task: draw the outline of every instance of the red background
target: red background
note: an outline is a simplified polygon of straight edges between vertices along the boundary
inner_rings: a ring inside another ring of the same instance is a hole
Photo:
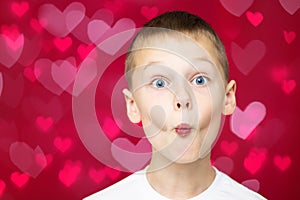
[[[147,21],[157,15],[172,10],[184,10],[199,15],[211,24],[225,44],[230,64],[230,77],[238,82],[237,105],[246,115],[251,114],[251,106],[247,106],[254,102],[259,102],[266,108],[266,112],[245,140],[234,134],[230,125],[230,117],[227,118],[222,134],[214,148],[212,158],[217,166],[239,182],[250,180],[250,186],[269,199],[298,199],[299,161],[300,148],[299,143],[299,104],[300,46],[299,39],[300,3],[291,0],[259,1],[250,0],[244,1],[215,0],[211,1],[147,0],[141,1],[133,0],[79,1],[85,6],[85,15],[91,18],[97,10],[104,8],[110,10],[113,14],[112,27],[121,18],[129,18],[135,22],[136,27],[140,27]],[[16,53],[10,54],[14,59],[11,65],[6,64],[8,59],[5,55],[18,50],[17,42],[11,46],[0,39],[0,121],[0,199],[80,199],[105,187],[127,176],[129,173],[109,168],[93,157],[85,147],[78,136],[72,114],[72,97],[69,92],[63,91],[59,94],[47,89],[34,72],[38,59],[47,58],[53,62],[72,58],[73,67],[79,68],[81,63],[93,45],[91,41],[83,41],[71,32],[62,37],[62,41],[55,44],[59,37],[41,26],[38,21],[40,7],[45,4],[52,4],[62,11],[73,1],[32,0],[28,1],[0,1],[1,14],[0,12],[1,37],[13,43],[22,33],[25,39],[20,56]],[[114,86],[123,74],[124,64],[124,55],[109,66],[100,80],[96,95],[96,107],[99,123],[111,140],[126,137],[135,145],[139,140],[129,135],[114,123],[114,118],[111,111],[111,96]],[[15,144],[22,145],[36,150],[38,167],[26,176],[26,155],[21,159],[24,148],[14,156],[9,150]],[[265,47],[265,51],[254,45],[257,41]],[[121,170],[121,166],[112,166]],[[252,115],[256,116],[253,110]]]

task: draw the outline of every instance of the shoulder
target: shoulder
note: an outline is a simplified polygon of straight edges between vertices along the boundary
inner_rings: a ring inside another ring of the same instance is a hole
[[[136,194],[143,189],[143,185],[142,187],[144,181],[143,174],[139,173],[135,173],[133,174],[132,174],[120,181],[104,189],[85,198],[83,199],[86,200],[96,200],[109,199],[107,200],[120,199],[121,196],[123,198],[121,199],[126,199],[130,198],[132,194]]]
[[[253,191],[241,184],[237,182],[227,175],[217,170],[218,182],[218,186],[217,190],[225,196],[226,196],[226,199],[239,200],[237,199],[250,200],[266,200],[266,198],[265,198],[259,194]]]

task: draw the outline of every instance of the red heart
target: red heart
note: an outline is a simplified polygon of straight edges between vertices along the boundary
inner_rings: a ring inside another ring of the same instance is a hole
[[[114,181],[120,176],[121,172],[119,170],[106,166],[104,169],[105,174],[113,181]]]
[[[69,160],[65,162],[64,168],[59,171],[59,179],[66,187],[70,187],[76,180],[81,171],[81,163],[79,161],[73,162]]]
[[[288,72],[289,72],[287,67],[285,66],[279,66],[281,67],[276,67],[272,69],[271,75],[274,81],[278,82],[279,83],[280,83],[288,77]]]
[[[46,117],[40,116],[36,118],[36,123],[41,130],[45,132],[49,130],[53,124],[53,119],[50,117],[44,118]]]
[[[6,187],[6,185],[4,181],[0,179],[0,199],[3,194]]]
[[[291,164],[291,160],[289,156],[286,156],[282,157],[278,155],[275,156],[273,161],[276,167],[282,171],[284,171],[289,168]]]
[[[23,73],[24,75],[29,81],[34,82],[36,81],[36,77],[34,73],[34,70],[30,67],[26,67],[25,69],[24,67]]]
[[[95,46],[91,44],[92,45],[88,45],[80,44],[78,48],[77,47],[77,51],[81,59],[84,60],[87,56],[95,47]]]
[[[113,12],[117,12],[123,5],[123,2],[120,0],[114,0],[112,1],[107,1],[104,3],[104,7],[108,8],[109,9]]]
[[[108,117],[104,119],[104,122],[102,127],[104,132],[111,140],[116,138],[118,135],[120,131],[120,129],[114,120]]]
[[[71,146],[72,144],[72,140],[70,138],[66,138],[62,139],[61,137],[56,137],[54,140],[54,145],[57,149],[63,153],[67,151]]]
[[[291,32],[284,31],[284,35],[285,41],[289,44],[293,42],[296,37],[296,33],[293,31],[289,31]]]
[[[54,45],[58,48],[56,49],[60,50],[61,52],[65,52],[72,44],[72,39],[70,37],[66,37],[64,38],[54,38],[53,41]]]
[[[262,166],[263,162],[265,161],[267,152],[266,149],[260,149],[254,148],[249,152],[248,156],[244,159],[244,165],[245,169],[251,173],[252,174],[254,174],[258,172]]]
[[[40,33],[43,29],[42,25],[40,23],[37,19],[33,18],[30,20],[30,25],[32,28],[33,29],[37,32]]]
[[[12,40],[14,41],[22,34],[20,34],[18,26],[14,24],[13,24],[9,26],[5,25],[3,25],[1,26],[1,30],[2,34],[6,35],[8,37]]]
[[[11,4],[11,8],[13,12],[14,13],[19,17],[21,17],[28,11],[29,7],[29,6],[28,2],[24,1],[19,3],[18,2],[14,2]]]
[[[238,148],[238,143],[233,141],[233,142],[222,141],[221,144],[221,148],[224,153],[229,156],[233,154]]]
[[[246,14],[247,18],[253,26],[257,27],[262,21],[263,19],[263,15],[259,12],[251,13],[253,12],[247,11]]]
[[[296,86],[296,81],[294,80],[284,80],[282,84],[282,90],[287,94],[291,93],[294,89]]]
[[[156,15],[157,17],[158,12],[158,8],[154,6],[150,8],[146,6],[142,6],[140,11],[143,16],[144,16],[149,20],[155,17]]]
[[[102,169],[97,170],[93,168],[90,168],[89,172],[89,176],[95,183],[99,184],[100,182],[104,180],[105,176],[105,171]]]
[[[29,180],[29,176],[25,173],[14,172],[13,174],[12,172],[10,179],[11,177],[11,180],[14,184],[20,188],[24,186],[28,181]]]

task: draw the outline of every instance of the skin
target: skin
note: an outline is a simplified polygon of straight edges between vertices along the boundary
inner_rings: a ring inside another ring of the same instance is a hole
[[[234,80],[226,82],[210,41],[204,37],[196,41],[189,38],[180,38],[171,37],[162,39],[153,39],[147,47],[136,52],[135,59],[136,66],[132,74],[132,88],[123,90],[126,101],[128,118],[134,123],[142,122],[145,133],[152,146],[152,158],[147,173],[147,178],[151,186],[163,196],[173,199],[185,199],[193,197],[207,189],[214,179],[215,172],[211,165],[210,158],[211,149],[219,133],[222,116],[232,114],[236,104],[235,94],[236,84]],[[191,127],[190,132],[183,136],[177,134],[175,128],[182,123],[187,124]]]

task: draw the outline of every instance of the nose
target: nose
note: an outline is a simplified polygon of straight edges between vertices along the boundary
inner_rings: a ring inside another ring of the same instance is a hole
[[[175,107],[177,110],[184,109],[190,109],[191,105],[190,101],[188,100],[190,99],[179,99],[181,100],[177,99]]]
[[[187,87],[179,89],[176,90],[174,94],[174,104],[175,110],[187,109],[191,109],[192,105],[190,94]]]

